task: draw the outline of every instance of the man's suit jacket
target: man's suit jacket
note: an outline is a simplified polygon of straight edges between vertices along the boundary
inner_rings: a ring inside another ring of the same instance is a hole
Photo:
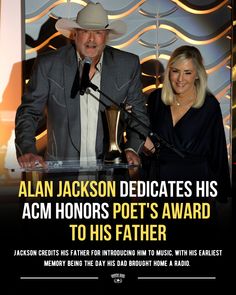
[[[80,145],[80,99],[84,98],[80,95],[76,85],[78,85],[74,77],[78,77],[78,65],[76,52],[74,45],[68,45],[56,51],[42,55],[36,60],[31,78],[27,86],[27,89],[22,98],[22,102],[17,111],[16,118],[16,140],[17,156],[27,153],[37,153],[35,143],[35,134],[40,120],[45,110],[47,114],[47,149],[45,158],[50,160],[67,159],[79,159]],[[126,102],[133,107],[133,113],[148,126],[149,122],[146,112],[140,77],[140,69],[139,60],[136,55],[122,51],[106,46],[104,52],[101,79],[101,90],[118,103]],[[132,120],[128,120],[130,128],[127,129],[127,139],[126,147],[133,148],[137,153],[147,134],[147,130]],[[96,145],[96,152],[99,157],[102,153],[104,148],[103,141],[103,129],[102,116],[99,115]],[[105,97],[101,96],[100,99],[107,105],[112,105]],[[104,105],[100,103],[100,108],[101,114],[104,110]],[[140,133],[131,130],[136,128]]]

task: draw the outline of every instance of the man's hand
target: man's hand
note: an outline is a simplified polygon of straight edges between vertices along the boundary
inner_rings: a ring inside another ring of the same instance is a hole
[[[140,157],[135,152],[131,150],[125,150],[126,157],[128,164],[138,165],[138,167],[141,163]]]
[[[21,168],[31,168],[40,167],[47,168],[47,166],[45,162],[42,157],[31,153],[28,153],[21,156],[17,159],[19,164]]]
[[[137,167],[133,167],[128,169],[129,171],[129,175],[132,180],[139,180],[140,178],[139,169],[141,165],[141,161],[139,156],[134,151],[130,150],[125,150],[126,157],[128,164],[135,165],[139,166]]]

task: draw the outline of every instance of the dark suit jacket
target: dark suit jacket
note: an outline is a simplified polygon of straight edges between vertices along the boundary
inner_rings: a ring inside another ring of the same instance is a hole
[[[27,89],[22,98],[22,102],[17,111],[16,118],[16,147],[18,156],[27,153],[37,153],[35,143],[35,134],[40,120],[45,109],[47,116],[47,149],[45,158],[50,160],[67,159],[79,159],[80,137],[80,101],[83,97],[79,95],[79,90],[74,96],[74,82],[78,68],[77,58],[75,49],[73,45],[67,45],[57,51],[40,56],[36,61],[31,78],[28,84]],[[140,66],[138,57],[136,55],[122,51],[106,46],[104,52],[101,81],[101,90],[118,103],[126,102],[133,107],[133,113],[137,115],[139,119],[148,125],[149,121],[146,112],[140,77]],[[132,148],[138,152],[148,132],[137,123],[132,120],[128,120],[130,128],[127,129],[127,136],[128,140],[125,146]],[[97,156],[102,155],[104,148],[103,141],[104,133],[102,125],[102,116],[99,114],[96,144],[96,150]],[[108,105],[112,105],[105,97],[101,96],[101,100]],[[104,111],[105,107],[100,103],[100,112]],[[132,128],[136,128],[140,133],[132,132]]]

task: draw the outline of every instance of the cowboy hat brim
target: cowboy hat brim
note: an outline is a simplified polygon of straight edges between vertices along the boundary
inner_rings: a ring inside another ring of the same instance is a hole
[[[72,33],[73,29],[97,30],[107,30],[109,31],[108,38],[110,40],[116,39],[120,37],[126,33],[127,29],[126,24],[122,21],[118,20],[113,22],[110,24],[105,28],[100,25],[96,24],[91,24],[90,22],[89,26],[84,25],[83,27],[81,26],[75,21],[74,20],[61,18],[56,22],[55,27],[58,31],[66,37],[69,38],[73,38]]]

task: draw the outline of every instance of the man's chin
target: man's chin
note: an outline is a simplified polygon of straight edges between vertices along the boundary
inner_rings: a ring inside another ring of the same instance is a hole
[[[87,49],[85,52],[85,56],[92,58],[92,59],[95,58],[101,54],[96,50],[92,49]]]

